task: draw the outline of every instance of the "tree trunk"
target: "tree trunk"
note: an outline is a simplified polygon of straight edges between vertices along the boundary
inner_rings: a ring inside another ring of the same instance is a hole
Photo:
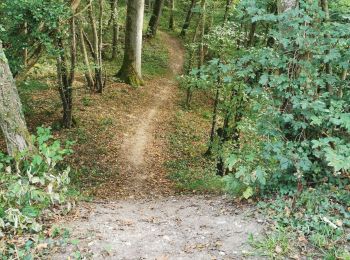
[[[73,125],[72,103],[73,101],[73,78],[70,78],[70,75],[73,75],[73,73],[68,73],[68,67],[65,53],[62,38],[58,37],[57,42],[57,46],[60,51],[60,55],[57,58],[57,68],[58,86],[58,90],[61,98],[63,109],[62,126],[65,128],[71,128]],[[71,71],[73,71],[75,64],[71,64]]]
[[[210,134],[209,145],[208,149],[205,154],[206,155],[211,155],[212,153],[213,144],[215,136],[216,127],[217,123],[218,109],[220,94],[220,86],[219,88],[220,83],[218,82],[217,88],[216,89],[216,93],[214,105],[213,110],[212,125]],[[219,81],[221,80],[217,80]]]
[[[102,51],[102,25],[103,5],[102,0],[99,0],[99,18],[98,27],[97,27],[95,18],[92,5],[92,0],[90,0],[89,8],[88,9],[88,13],[91,25],[92,26],[93,40],[92,44],[93,48],[93,53],[95,72],[95,78],[94,82],[95,82],[94,88],[95,92],[100,93],[102,94],[104,82],[103,84]]]
[[[127,10],[125,36],[125,48],[124,55],[123,64],[116,76],[128,84],[135,86],[138,86],[142,84],[141,64],[142,40],[143,17],[144,13],[144,0],[129,0],[128,3]]]
[[[158,28],[159,22],[161,15],[164,2],[164,0],[156,0],[154,4],[153,12],[150,19],[149,24],[147,31],[147,37],[151,38],[155,36]]]
[[[200,21],[201,25],[200,30],[200,39],[198,55],[198,68],[200,68],[204,63],[204,36],[205,32],[206,16],[206,0],[201,0],[201,14]]]
[[[232,2],[232,0],[226,0],[226,3],[224,17],[224,24],[226,23],[228,19],[228,15],[231,8]]]
[[[111,17],[112,35],[112,52],[111,59],[113,60],[116,58],[117,54],[118,45],[119,35],[118,13],[118,0],[111,0],[110,5],[111,3],[111,8],[112,14],[111,12]]]
[[[92,91],[94,87],[94,82],[91,69],[87,51],[84,38],[84,33],[83,28],[80,22],[78,22],[78,32],[80,47],[83,57],[84,66],[86,67],[85,70],[85,74],[84,72],[87,81],[88,89]]]
[[[73,0],[71,3],[71,7],[73,15],[70,19],[70,35],[71,39],[70,44],[70,69],[68,66],[66,56],[66,50],[64,46],[64,42],[62,36],[58,34],[56,37],[56,46],[60,53],[57,59],[57,70],[58,90],[61,98],[63,109],[62,127],[67,128],[72,128],[74,124],[73,115],[73,84],[75,77],[75,70],[77,58],[76,37],[76,25],[75,16],[76,10],[80,3],[80,0]]]
[[[175,25],[174,24],[174,14],[175,4],[175,0],[171,0],[169,1],[170,5],[170,9],[169,24],[169,28],[170,30],[174,30]]]
[[[321,0],[321,5],[322,9],[325,13],[325,22],[329,22],[330,20],[330,16],[329,9],[328,0]],[[326,68],[326,72],[328,75],[332,75],[333,74],[333,70],[331,65],[330,62],[328,62],[325,64]],[[328,90],[331,96],[333,93],[333,87],[328,81],[326,85]],[[328,34],[324,37],[329,38],[330,38],[330,35]],[[326,52],[326,55],[330,54],[329,53],[328,49]]]
[[[185,21],[182,28],[180,35],[181,37],[185,37],[187,31],[190,25],[190,22],[192,18],[193,14],[192,9],[193,9],[195,5],[197,0],[191,0],[191,4],[190,5],[186,16]]]
[[[11,156],[16,156],[17,153],[27,150],[31,151],[34,149],[29,131],[28,131],[22,110],[22,106],[20,100],[11,71],[10,70],[6,57],[3,50],[1,40],[0,42],[0,125],[6,142],[8,154]]]
[[[250,47],[254,45],[254,40],[257,23],[256,22],[252,22],[251,24],[251,28],[250,29],[247,43],[247,47]]]

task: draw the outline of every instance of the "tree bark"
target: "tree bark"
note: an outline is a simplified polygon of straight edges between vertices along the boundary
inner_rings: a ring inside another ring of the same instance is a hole
[[[99,22],[97,27],[96,21],[93,10],[92,1],[93,0],[90,0],[89,3],[88,14],[92,29],[93,39],[92,43],[93,49],[93,54],[94,64],[95,70],[94,91],[98,93],[102,93],[103,86],[102,75],[102,41],[101,36],[102,38],[102,31],[101,33],[102,27],[102,20],[101,22],[102,16],[102,1],[100,0],[99,3]]]
[[[128,3],[127,9],[125,37],[125,49],[124,53],[123,64],[121,68],[117,74],[117,78],[118,77],[126,83],[134,86],[138,86],[142,84],[141,62],[142,42],[142,30],[143,26],[144,6],[144,0],[129,0]]]
[[[193,14],[192,9],[193,9],[195,5],[197,0],[191,0],[191,4],[190,5],[186,16],[185,21],[182,28],[180,35],[181,37],[185,37],[187,31],[190,25],[190,22],[192,18]]]
[[[170,30],[174,30],[175,25],[174,18],[175,2],[175,0],[170,0],[169,2],[170,6],[170,10],[169,23],[169,28]]]
[[[111,59],[113,60],[116,58],[117,54],[118,47],[119,33],[118,14],[118,0],[112,0],[111,2],[111,6],[112,12],[111,17],[112,35],[112,52]]]
[[[204,63],[204,39],[206,20],[206,0],[201,0],[201,14],[200,21],[201,25],[200,30],[200,40],[198,54],[198,68],[200,68]]]
[[[78,32],[80,47],[82,53],[84,65],[86,67],[85,70],[85,74],[84,72],[87,81],[88,89],[92,91],[94,87],[94,82],[91,69],[86,46],[85,44],[84,33],[83,28],[80,22],[78,22]]]
[[[151,38],[155,36],[158,28],[159,22],[161,15],[164,2],[164,0],[156,0],[154,4],[153,12],[150,19],[149,24],[147,31],[147,37]]]
[[[232,2],[232,0],[226,0],[226,3],[224,17],[224,24],[226,23],[228,19],[228,15],[231,8]]]
[[[64,44],[63,36],[59,34],[56,37],[56,46],[60,53],[57,58],[57,70],[58,90],[61,98],[63,109],[62,127],[66,128],[72,128],[74,124],[73,115],[73,85],[75,77],[75,72],[77,59],[76,26],[75,16],[76,10],[80,3],[80,0],[73,0],[71,3],[72,16],[70,19],[70,66],[67,65],[66,50]]]
[[[220,94],[220,81],[218,78],[218,83],[216,89],[216,93],[215,100],[213,108],[212,124],[211,129],[210,135],[209,142],[208,150],[206,151],[205,155],[211,155],[212,153],[213,144],[215,136],[216,127],[217,123],[218,109]]]
[[[251,28],[250,29],[247,43],[247,47],[250,47],[254,45],[254,40],[257,23],[256,22],[252,22],[251,24]]]
[[[321,0],[321,7],[322,9],[325,13],[325,22],[329,22],[330,20],[330,16],[329,9],[328,0]],[[326,72],[328,75],[332,75],[333,74],[333,70],[331,65],[330,62],[328,62],[325,64],[326,68]],[[333,86],[327,82],[326,86],[327,86],[328,91],[332,96],[333,92]],[[330,35],[328,34],[324,37],[329,38],[330,38]],[[328,49],[326,52],[326,55],[330,54],[329,53]]]
[[[29,131],[28,131],[22,110],[22,106],[20,100],[11,71],[10,70],[6,57],[3,50],[1,40],[0,42],[0,125],[6,142],[8,154],[11,156],[16,156],[17,153],[27,150],[31,151],[34,149]]]

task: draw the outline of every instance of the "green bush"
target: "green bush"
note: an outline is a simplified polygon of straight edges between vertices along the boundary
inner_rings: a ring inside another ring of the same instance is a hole
[[[72,153],[70,141],[62,148],[60,142],[53,139],[49,129],[41,128],[37,128],[37,137],[33,137],[34,142],[37,147],[37,151],[34,155],[27,152],[19,154],[16,158],[12,158],[0,153],[0,237],[9,234],[15,234],[29,232],[39,232],[42,228],[39,220],[44,210],[52,206],[67,203],[67,193],[69,181],[69,167],[64,167],[60,164],[65,156]]]

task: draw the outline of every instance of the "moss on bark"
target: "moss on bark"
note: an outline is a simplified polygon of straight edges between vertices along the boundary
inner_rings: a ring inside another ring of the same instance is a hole
[[[121,69],[119,71],[116,76],[124,82],[130,85],[135,87],[143,85],[143,81],[141,77],[139,76],[134,67],[133,67],[131,63],[130,65],[123,65]]]

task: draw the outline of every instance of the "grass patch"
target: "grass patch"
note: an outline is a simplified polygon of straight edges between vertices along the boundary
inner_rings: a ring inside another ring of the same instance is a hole
[[[143,48],[142,64],[142,68],[144,77],[148,78],[152,78],[156,76],[167,74],[169,71],[169,54],[166,46],[162,42],[161,38],[159,34],[153,39],[145,41]]]
[[[221,177],[218,177],[215,173],[215,166],[213,161],[203,155],[206,150],[206,142],[208,137],[206,132],[208,120],[203,114],[201,110],[193,110],[189,111],[181,110],[177,114],[173,126],[174,131],[172,133],[169,138],[171,153],[177,157],[165,164],[169,172],[168,177],[175,182],[175,185],[178,190],[182,192],[197,192],[201,193],[206,192],[217,193],[221,193],[225,187]]]
[[[253,245],[264,255],[274,258],[289,257],[295,259],[300,259],[305,256],[314,259],[327,259],[331,260],[340,259],[350,260],[350,196],[349,187],[344,187],[341,189],[328,185],[323,185],[315,188],[305,190],[299,194],[292,196],[279,196],[275,199],[270,201],[260,202],[259,205],[265,216],[271,219],[274,224],[270,233],[263,239],[259,241],[254,241]]]

